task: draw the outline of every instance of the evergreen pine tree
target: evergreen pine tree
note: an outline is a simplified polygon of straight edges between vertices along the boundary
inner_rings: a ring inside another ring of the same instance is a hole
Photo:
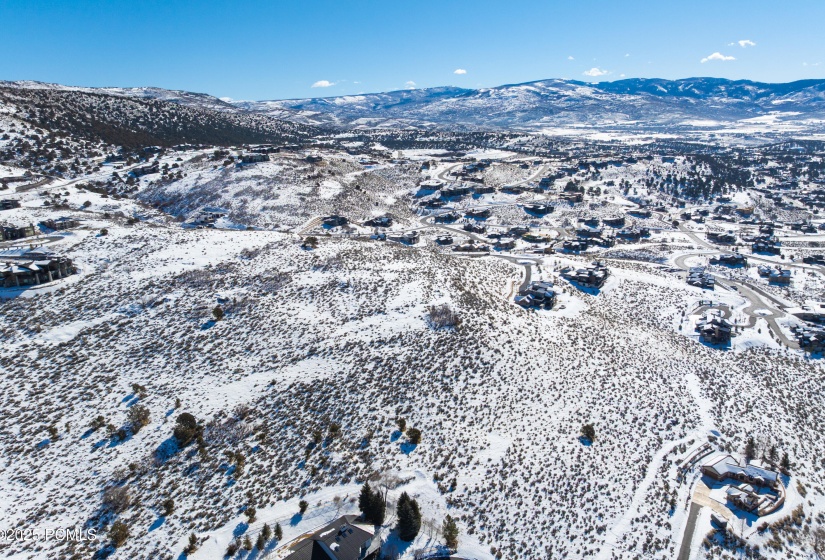
[[[410,498],[405,491],[399,499],[397,507],[398,525],[398,530],[399,538],[404,541],[409,542],[415,539],[420,530],[421,524],[421,514],[417,503],[414,499]]]
[[[788,454],[785,452],[782,457],[781,462],[781,468],[785,471],[789,470],[790,468],[790,463]]]
[[[455,519],[448,515],[447,515],[443,522],[442,532],[447,548],[454,551],[458,545],[458,539],[459,531]]]
[[[386,515],[386,501],[380,491],[374,491],[371,498],[369,510],[370,512],[370,516],[369,521],[375,525],[383,525]]]
[[[272,531],[269,525],[265,524],[261,532],[265,541],[269,541],[272,537]]]
[[[283,532],[281,527],[279,523],[276,523],[274,533],[275,539],[280,542],[283,536]]]
[[[749,461],[753,460],[756,454],[755,443],[753,437],[749,437],[746,444],[745,453],[745,458]]]
[[[370,508],[372,501],[373,493],[371,488],[368,482],[365,482],[360,492],[358,506],[359,504],[359,509],[364,516],[365,519],[369,519],[370,515],[369,514]]]

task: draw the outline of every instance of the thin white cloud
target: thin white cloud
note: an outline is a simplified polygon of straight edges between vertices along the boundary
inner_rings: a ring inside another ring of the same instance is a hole
[[[601,69],[597,67],[594,67],[589,70],[583,72],[583,75],[591,77],[597,77],[609,74],[609,71]]]
[[[740,47],[744,48],[751,47],[755,47],[756,43],[748,39],[744,39],[746,40],[740,40],[737,42]]]
[[[405,83],[405,86],[409,88],[414,88],[416,87],[416,83],[414,81],[410,80]]]
[[[715,52],[710,55],[704,58],[702,58],[700,62],[703,63],[716,60],[721,61],[730,61],[737,60],[732,56],[727,56],[722,54],[718,52]]]
[[[467,72],[465,69],[459,68],[455,70],[454,69],[454,74],[461,75],[467,74]]]
[[[336,84],[327,80],[319,80],[312,84],[311,88],[324,88],[332,86]]]
[[[571,55],[566,58],[571,61],[575,60],[575,58]]]
[[[623,56],[628,57],[632,56],[629,54],[631,53],[627,53]]]

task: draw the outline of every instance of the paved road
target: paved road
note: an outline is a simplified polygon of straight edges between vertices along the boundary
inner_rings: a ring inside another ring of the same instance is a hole
[[[32,246],[41,246],[61,241],[65,237],[54,235],[49,236],[27,237],[27,238],[9,241],[0,242],[0,249],[24,248],[28,248]]]
[[[698,516],[702,506],[692,501],[691,505],[685,530],[683,538],[678,555],[677,560],[690,560],[691,550],[691,544],[693,537]]]
[[[42,177],[39,181],[22,185],[16,187],[14,192],[25,192],[48,184],[54,181],[56,179],[53,177]]]
[[[524,267],[525,271],[524,279],[519,287],[519,291],[526,289],[529,285],[531,281],[532,267],[540,261],[535,260],[504,255],[490,254],[492,256],[506,260]]]
[[[447,176],[452,174],[453,170],[457,169],[463,166],[463,164],[455,164],[457,165],[452,165],[448,167],[443,171],[436,175],[437,179],[443,181],[450,181]]]

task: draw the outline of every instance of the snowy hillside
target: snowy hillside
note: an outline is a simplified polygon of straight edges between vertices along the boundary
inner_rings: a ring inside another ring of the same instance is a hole
[[[825,367],[825,142],[797,129],[773,130],[774,121],[715,123],[720,133],[553,136],[520,130],[460,130],[484,113],[498,125],[584,118],[598,124],[610,110],[673,119],[707,112],[728,90],[736,115],[782,99],[816,97],[817,83],[772,88],[731,83],[593,85],[554,81],[475,91],[450,89],[307,101],[299,107],[215,102],[183,93],[145,89],[101,91],[18,83],[0,88],[0,516],[6,522],[0,533],[8,558],[31,560],[58,558],[285,560],[320,529],[362,512],[382,560],[606,559],[810,559],[825,541]],[[359,499],[367,482],[381,493],[386,515],[376,522]],[[268,111],[344,126],[323,128],[274,118]],[[401,530],[415,510],[420,524],[408,539]],[[428,116],[420,129],[394,130]],[[53,538],[68,528],[84,537]]]

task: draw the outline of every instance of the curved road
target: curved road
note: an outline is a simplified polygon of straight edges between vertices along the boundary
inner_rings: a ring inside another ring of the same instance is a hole
[[[796,341],[789,339],[781,330],[776,320],[786,315],[782,311],[765,302],[756,291],[757,288],[749,283],[727,279],[721,279],[714,276],[718,284],[731,291],[736,291],[750,303],[743,311],[748,317],[748,327],[753,327],[756,323],[757,318],[764,318],[776,337],[786,346],[793,349],[798,349],[799,347]],[[703,252],[682,255],[676,258],[674,262],[678,268],[686,271],[690,268],[685,261],[691,257],[700,256],[706,256],[713,253]],[[755,309],[763,309],[768,313],[756,313]],[[771,303],[778,303],[773,297],[766,295],[771,299]]]

